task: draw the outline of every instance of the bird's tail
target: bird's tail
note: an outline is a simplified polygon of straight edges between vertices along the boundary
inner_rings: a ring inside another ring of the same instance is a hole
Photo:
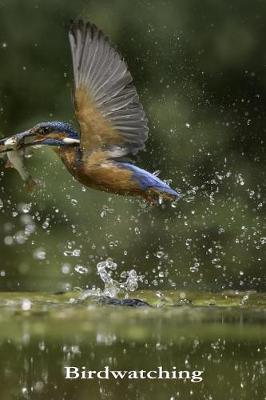
[[[156,186],[152,186],[147,189],[145,193],[145,197],[148,202],[153,203],[160,202],[165,200],[173,202],[179,200],[181,197],[181,193],[174,190],[168,185],[164,182],[160,180],[160,182],[156,181]]]
[[[182,197],[181,193],[171,188],[167,183],[163,181],[157,176],[134,165],[127,163],[123,163],[124,167],[133,171],[134,177],[138,182],[141,187],[143,196],[148,202],[153,203],[162,200],[167,200],[174,201],[178,200]]]

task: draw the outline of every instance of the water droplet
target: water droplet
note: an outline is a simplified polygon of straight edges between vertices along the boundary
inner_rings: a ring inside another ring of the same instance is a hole
[[[27,311],[31,309],[32,305],[32,302],[28,299],[24,299],[22,302],[21,307],[23,311]]]
[[[80,274],[87,274],[89,271],[89,269],[81,265],[76,265],[74,268],[75,271]]]
[[[136,235],[140,235],[141,232],[139,228],[137,227],[135,227],[134,230]]]
[[[200,264],[197,262],[196,261],[193,265],[193,266],[190,267],[190,271],[193,272],[191,273],[198,272]]]
[[[41,248],[37,248],[33,253],[33,258],[37,260],[41,261],[46,259],[46,252],[45,250]]]
[[[71,203],[74,207],[75,206],[79,203],[78,202],[77,200],[73,198],[72,200],[71,198]]]
[[[63,252],[64,256],[68,256],[79,257],[81,252],[80,249],[76,249],[72,250],[67,250]]]
[[[71,270],[71,268],[70,264],[66,263],[64,263],[61,268],[62,273],[65,274],[69,274]]]
[[[162,251],[157,251],[155,255],[156,255],[156,257],[160,259],[164,256],[164,252]]]
[[[266,237],[262,237],[261,236],[260,241],[262,245],[266,244]]]
[[[18,207],[19,211],[20,211],[25,214],[29,213],[31,209],[32,205],[31,203],[21,203],[21,205],[20,203]]]
[[[27,237],[23,231],[19,231],[15,233],[14,238],[17,244],[24,244],[26,242],[27,238]]]
[[[104,205],[100,213],[101,218],[105,218],[104,217],[108,215],[106,214],[112,214],[114,211],[115,210],[106,205]]]
[[[133,269],[128,272],[128,276],[126,281],[123,285],[124,287],[125,288],[130,291],[134,291],[137,290],[138,286],[138,282],[139,278],[136,271]]]
[[[47,219],[43,222],[42,227],[45,231],[49,226],[50,224],[50,218],[45,218]]]
[[[13,244],[14,240],[13,242],[13,237],[11,236],[6,236],[4,239],[4,244],[9,246]]]

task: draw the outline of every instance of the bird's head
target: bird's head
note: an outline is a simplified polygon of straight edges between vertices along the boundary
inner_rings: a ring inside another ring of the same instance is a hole
[[[48,122],[42,122],[36,125],[32,128],[24,132],[18,134],[10,138],[10,140],[15,137],[18,147],[37,146],[44,145],[61,147],[60,146],[74,145],[78,145],[80,142],[79,138],[79,134],[74,130],[70,124],[64,122],[56,121],[52,121]]]

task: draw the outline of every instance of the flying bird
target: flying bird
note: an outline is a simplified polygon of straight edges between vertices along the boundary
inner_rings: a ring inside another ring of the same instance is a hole
[[[24,152],[30,147],[50,146],[59,156],[68,170],[81,184],[93,188],[122,195],[141,196],[149,202],[153,203],[161,199],[166,199],[172,201],[179,199],[181,195],[160,179],[156,175],[138,167],[132,161],[128,161],[128,157],[136,155],[140,150],[144,149],[148,134],[147,119],[126,63],[101,30],[91,23],[85,23],[80,20],[71,24],[69,31],[69,38],[73,63],[74,89],[73,95],[75,114],[79,127],[79,132],[72,127],[69,123],[56,121],[43,122],[24,132],[0,140],[0,152],[8,155],[8,166],[12,166],[17,169],[23,180],[32,188],[34,181],[24,167]]]

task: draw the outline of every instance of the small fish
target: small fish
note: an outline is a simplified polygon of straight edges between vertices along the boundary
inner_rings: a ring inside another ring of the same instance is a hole
[[[26,169],[24,163],[25,149],[19,147],[19,138],[15,135],[5,140],[5,139],[0,141],[0,153],[2,157],[6,155],[8,159],[5,165],[5,168],[12,168],[16,169],[22,179],[25,183],[27,190],[31,192],[38,186],[37,182],[34,180]]]

